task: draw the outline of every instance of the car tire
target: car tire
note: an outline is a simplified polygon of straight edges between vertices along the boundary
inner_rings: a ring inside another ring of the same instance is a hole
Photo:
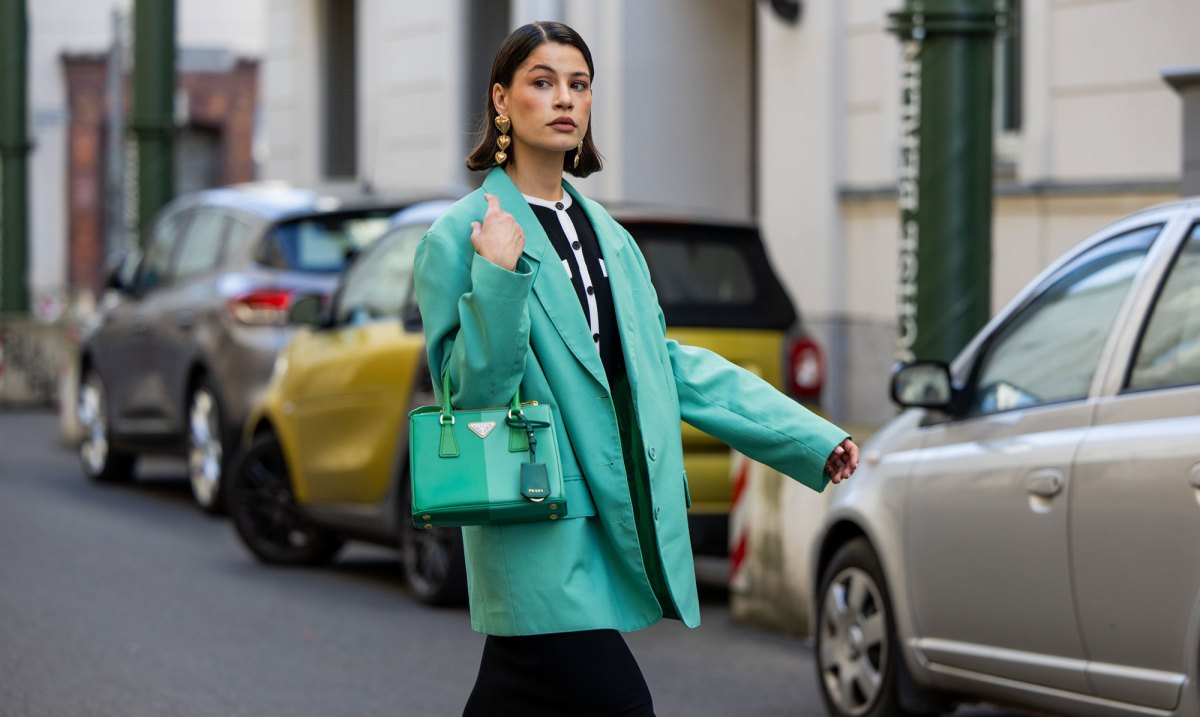
[[[187,458],[189,481],[194,500],[201,509],[210,514],[221,514],[225,507],[223,477],[227,474],[232,456],[230,436],[225,417],[214,386],[209,379],[203,378],[192,388],[188,401],[186,419]]]
[[[344,543],[336,534],[313,523],[296,504],[291,481],[280,444],[272,433],[258,435],[239,455],[228,476],[226,487],[226,506],[239,538],[256,559],[268,564],[298,566],[322,565],[332,561]]]
[[[465,560],[462,539],[461,528],[440,528],[420,529],[415,526],[411,513],[411,485],[405,474],[402,481],[403,497],[401,504],[403,508],[398,517],[399,525],[399,539],[403,573],[410,590],[416,599],[424,604],[438,606],[455,606],[467,604],[467,590]]]
[[[78,448],[78,452],[84,473],[91,480],[104,483],[120,483],[133,481],[136,455],[115,449],[112,443],[106,390],[102,379],[96,369],[88,369],[80,384],[76,414],[82,433]]]
[[[912,703],[933,704],[922,697],[907,673],[897,636],[892,603],[877,556],[866,540],[860,538],[848,542],[839,548],[822,575],[819,588],[816,630],[816,663],[819,688],[829,714],[838,717],[910,717],[939,714],[940,710],[931,707],[915,712],[911,707]]]

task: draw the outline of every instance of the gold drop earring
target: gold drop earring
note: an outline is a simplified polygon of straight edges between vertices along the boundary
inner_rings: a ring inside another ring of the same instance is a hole
[[[495,154],[495,160],[498,165],[503,165],[508,158],[506,151],[510,144],[512,139],[507,135],[511,125],[510,118],[506,115],[500,114],[494,119],[495,125],[500,133],[496,141],[499,150]]]
[[[578,168],[583,150],[584,142],[582,139],[577,147],[577,152],[572,165],[573,168]]]

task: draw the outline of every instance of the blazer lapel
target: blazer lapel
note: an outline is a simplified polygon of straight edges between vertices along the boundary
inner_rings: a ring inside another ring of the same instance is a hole
[[[574,288],[561,265],[539,220],[522,195],[500,167],[492,169],[484,180],[483,187],[485,191],[498,197],[501,208],[511,214],[524,231],[525,239],[523,255],[540,265],[545,254],[545,262],[551,266],[534,267],[533,293],[555,327],[561,338],[576,358],[602,386],[608,387],[606,375]]]

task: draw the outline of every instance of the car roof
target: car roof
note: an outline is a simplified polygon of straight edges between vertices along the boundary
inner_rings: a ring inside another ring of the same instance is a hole
[[[321,190],[295,186],[280,182],[260,182],[203,190],[182,196],[177,200],[189,206],[211,206],[239,211],[267,221],[275,221],[292,217],[318,214],[404,207],[438,194],[434,192],[404,194],[367,192],[360,190]]]

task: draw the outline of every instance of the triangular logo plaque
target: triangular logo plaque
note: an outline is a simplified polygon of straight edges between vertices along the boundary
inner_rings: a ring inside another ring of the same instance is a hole
[[[476,422],[468,423],[468,428],[482,439],[487,437],[497,424],[493,421],[491,422]]]

